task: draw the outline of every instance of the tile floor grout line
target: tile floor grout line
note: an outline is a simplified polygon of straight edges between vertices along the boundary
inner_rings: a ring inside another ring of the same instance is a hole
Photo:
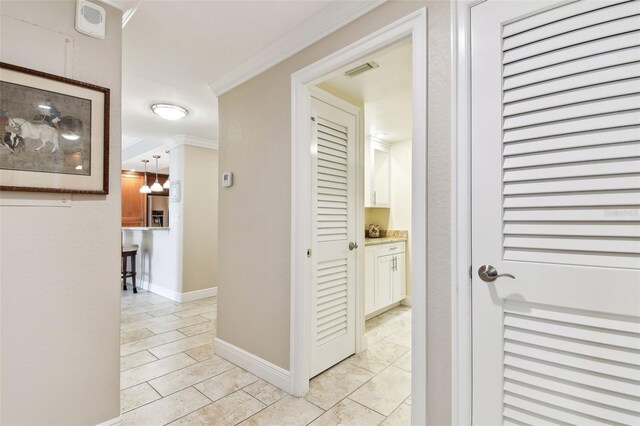
[[[159,398],[153,400],[136,407],[126,411],[120,413],[123,415],[130,412],[138,409],[155,402],[163,399],[162,395],[152,386],[147,382],[142,382],[137,385],[133,386],[133,387],[138,386],[142,384],[148,384],[152,389],[159,397]],[[132,387],[129,388],[126,389],[131,389]]]
[[[163,396],[150,382],[152,381],[169,375],[180,371],[190,367],[196,366],[198,364],[206,361],[210,359],[211,358],[201,361],[196,361],[196,363],[188,365],[184,367],[153,378],[148,380],[129,387],[122,390],[129,389],[133,387],[137,386],[143,383],[147,383],[163,397],[161,398],[165,398],[181,391],[190,387],[194,387],[199,384],[212,378],[220,375],[231,370],[235,367],[237,367],[235,364],[231,363],[234,367],[227,370],[222,371],[212,376],[210,376],[198,382],[192,384],[181,389],[175,391]],[[190,356],[186,354],[184,355]]]
[[[163,423],[163,426],[168,425],[176,421],[193,413],[199,410],[212,404],[213,401],[212,401],[205,395],[193,386],[189,386],[192,387],[198,392],[203,395],[206,399],[210,401],[209,403],[205,405],[190,412],[189,412],[182,416],[172,420],[166,423]],[[184,389],[183,390],[189,389],[188,388],[188,387]]]
[[[184,369],[195,365],[199,363],[197,360],[194,364],[190,364],[185,366],[158,376],[152,378],[139,383],[133,385],[123,389],[121,389],[121,391],[126,390],[139,385],[143,383],[147,383],[159,393],[149,382],[151,381],[168,375]],[[176,354],[171,356],[179,355],[180,353]],[[140,366],[149,364],[149,363],[145,364],[143,364]],[[162,358],[165,359],[170,357],[165,357],[167,358]],[[184,354],[188,356],[190,355]],[[130,370],[126,370],[124,371],[128,371]],[[151,361],[154,362],[156,361]],[[138,367],[133,367],[136,368]]]
[[[147,362],[143,363],[134,367],[129,368],[125,370],[121,370],[120,372],[121,374],[125,372],[141,366],[149,364],[153,362],[159,361],[161,359],[155,358],[157,359]],[[130,355],[132,355],[137,354],[144,351],[140,351],[133,354]],[[153,354],[149,353],[150,355],[155,357]],[[121,363],[122,365],[122,360]]]
[[[210,334],[210,330],[206,332],[200,333],[191,336],[187,336],[180,332],[184,337],[154,346],[129,354],[119,356],[122,357],[132,355],[146,350],[150,352],[151,354],[155,356],[149,349],[153,349],[162,346],[170,344],[190,338],[206,334]],[[159,334],[154,336],[150,336],[146,338],[154,337],[160,335],[173,332],[168,330],[168,332]],[[165,357],[159,358],[159,360],[169,357],[167,356]],[[138,340],[144,340],[144,338]],[[128,343],[133,343],[132,341]],[[202,346],[201,344],[197,346]],[[173,330],[177,332],[179,331]],[[171,356],[173,355],[168,355]]]
[[[345,397],[345,399],[348,398],[353,401],[357,403],[359,402],[349,397],[352,395],[359,389],[363,386],[368,382],[372,380],[388,368],[394,366],[391,364],[389,365],[388,365],[382,370],[381,371],[358,388]],[[383,413],[380,412],[371,407],[369,407],[361,403],[359,404],[362,405],[379,414],[385,417],[389,417]],[[396,406],[389,415],[389,416],[408,398],[408,396],[403,399],[401,403]],[[411,396],[411,393],[408,395]],[[394,367],[397,368],[399,367]]]

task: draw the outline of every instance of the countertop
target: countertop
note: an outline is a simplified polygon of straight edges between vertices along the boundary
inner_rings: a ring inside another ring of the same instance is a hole
[[[131,231],[167,231],[171,228],[167,227],[122,227],[122,230]]]
[[[409,239],[406,237],[381,237],[379,238],[365,238],[365,246],[377,245],[389,243],[404,242],[405,242]]]

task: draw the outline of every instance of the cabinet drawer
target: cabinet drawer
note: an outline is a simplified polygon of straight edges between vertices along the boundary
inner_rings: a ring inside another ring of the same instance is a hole
[[[398,243],[382,244],[377,247],[377,253],[378,257],[383,256],[396,254],[405,252],[405,242],[400,242]]]

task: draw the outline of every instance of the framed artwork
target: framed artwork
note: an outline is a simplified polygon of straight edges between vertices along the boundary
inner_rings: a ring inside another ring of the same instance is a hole
[[[108,194],[109,130],[109,89],[71,79],[0,62],[0,127],[2,131],[0,143],[0,190],[15,191]]]

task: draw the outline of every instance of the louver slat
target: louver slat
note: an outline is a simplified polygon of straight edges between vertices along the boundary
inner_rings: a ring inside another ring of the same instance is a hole
[[[316,325],[317,344],[322,345],[344,334],[347,329],[347,260],[342,260],[319,263],[317,275],[317,292],[316,296],[317,300]]]
[[[505,25],[503,33],[503,181],[504,259],[533,262],[601,266],[640,269],[640,237],[635,230],[640,224],[640,1],[610,2],[596,6],[597,2],[577,1]]]
[[[636,424],[640,416],[640,324],[636,318],[623,318],[605,317],[599,314],[572,310],[549,309],[524,303],[511,301],[504,304],[504,415],[519,420],[539,418],[554,422],[568,422],[572,424]]]
[[[346,219],[348,194],[347,189],[347,148],[346,129],[334,123],[318,118],[318,146],[317,169],[318,187],[316,188],[317,194],[317,231],[318,241],[325,242],[347,239],[347,223]]]

